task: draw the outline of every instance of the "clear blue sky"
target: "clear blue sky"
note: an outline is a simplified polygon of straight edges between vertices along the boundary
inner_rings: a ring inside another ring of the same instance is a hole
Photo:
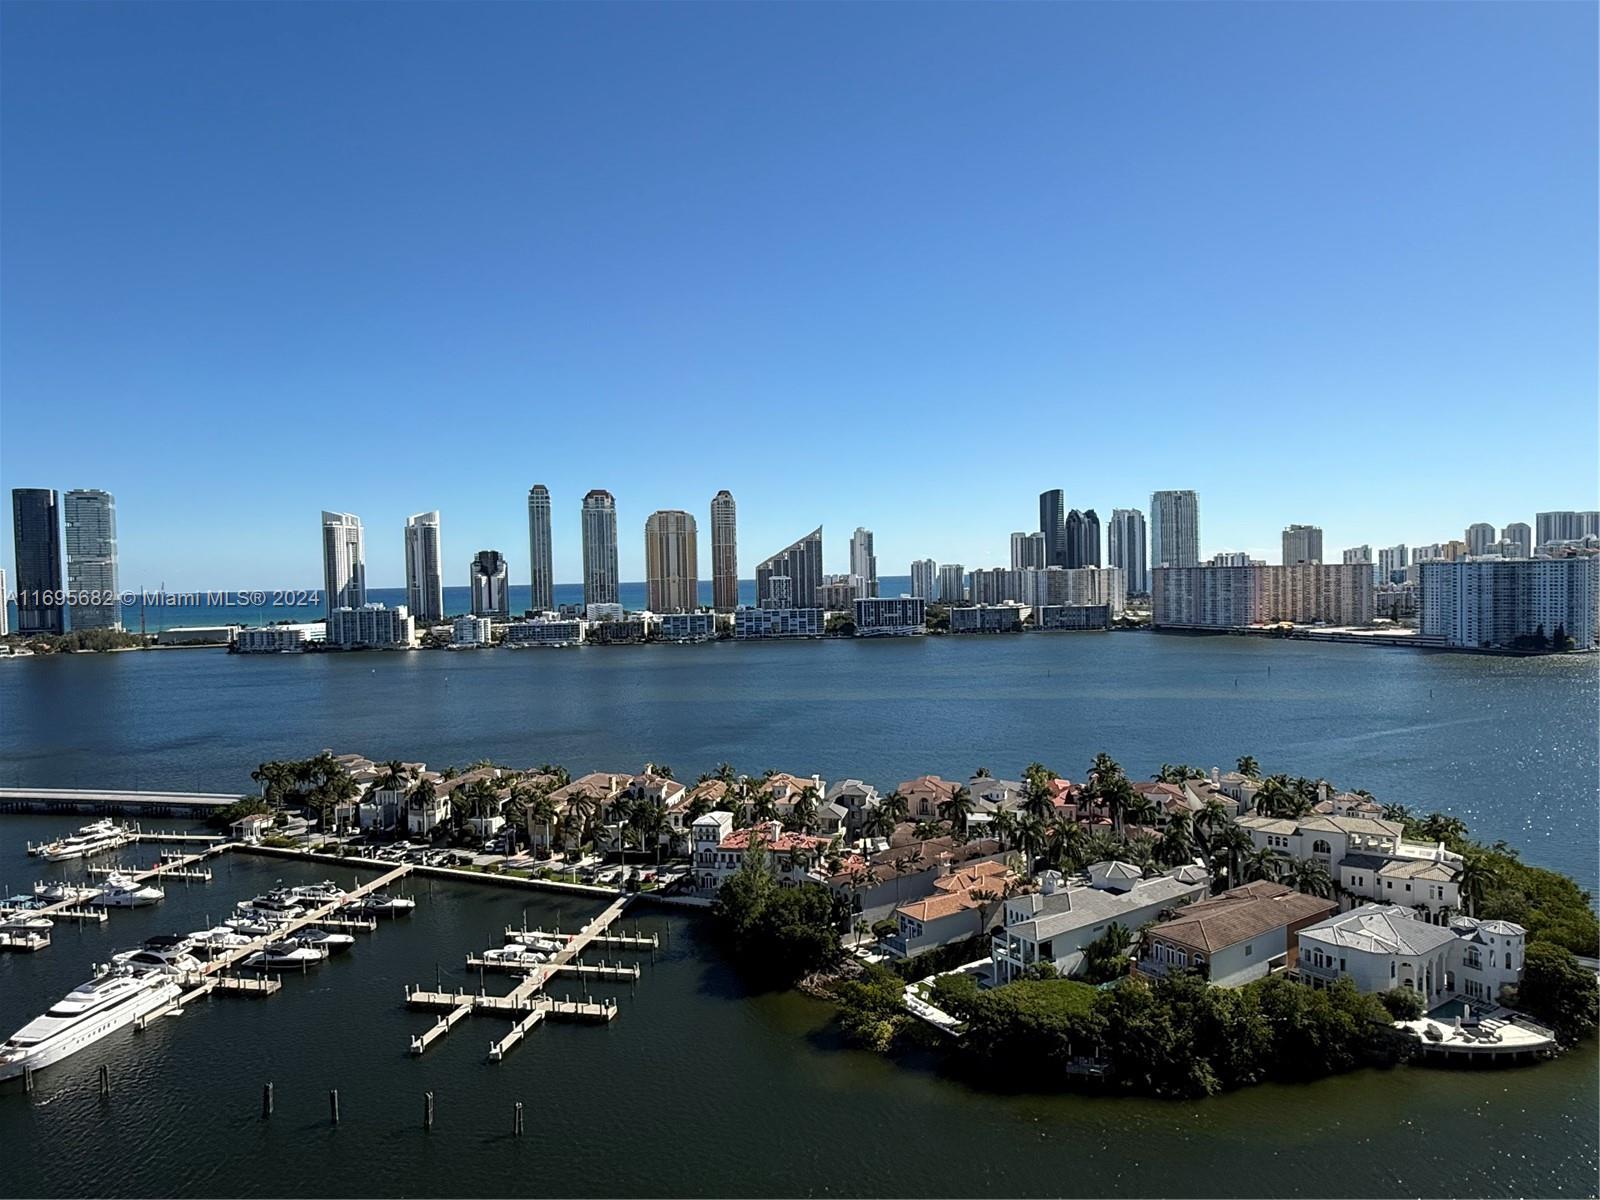
[[[578,503],[596,485],[618,496],[624,577],[642,577],[642,524],[652,508],[686,507],[700,519],[705,573],[709,497],[728,486],[740,502],[741,568],[822,523],[829,569],[843,569],[851,529],[874,528],[882,573],[904,573],[912,557],[999,565],[1011,530],[1037,527],[1036,493],[1060,485],[1074,507],[1145,506],[1154,487],[1200,492],[1203,550],[1254,549],[1274,561],[1285,522],[1321,523],[1328,546],[1429,542],[1596,501],[1596,7],[1588,4],[993,5],[97,4],[4,4],[0,472],[4,486],[104,486],[118,497],[124,585],[276,587],[319,583],[318,510],[361,514],[374,586],[401,584],[403,517],[442,509],[448,583],[463,583],[472,551],[499,547],[526,581],[525,491],[537,480],[555,497],[557,578],[579,578]]]

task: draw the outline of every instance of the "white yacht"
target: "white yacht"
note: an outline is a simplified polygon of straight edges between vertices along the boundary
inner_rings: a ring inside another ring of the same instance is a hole
[[[44,1014],[30,1021],[0,1046],[0,1080],[13,1078],[28,1070],[55,1063],[145,1015],[163,1008],[179,997],[182,991],[172,976],[120,966],[108,970],[73,990]]]
[[[328,958],[328,952],[318,947],[286,942],[271,944],[244,959],[241,965],[245,967],[256,967],[272,970],[295,969],[317,964]]]
[[[188,952],[195,947],[192,938],[180,935],[160,935],[147,939],[138,949],[120,952],[112,956],[114,962],[143,970],[187,978],[197,975],[203,969],[200,961]]]
[[[504,966],[531,967],[540,965],[548,961],[548,955],[522,944],[512,943],[500,948],[486,950],[482,956],[486,962],[499,964]]]
[[[106,877],[104,884],[90,900],[90,904],[106,907],[140,907],[158,903],[164,899],[165,894],[162,889],[153,885],[141,885],[124,873],[114,872]]]
[[[131,830],[117,825],[109,819],[103,819],[80,828],[75,834],[32,849],[34,853],[41,854],[50,862],[68,861],[89,856],[122,846],[132,837]]]
[[[249,900],[241,901],[235,906],[242,916],[257,917],[271,921],[282,922],[294,919],[304,914],[305,905],[287,889],[279,887]]]
[[[303,904],[313,907],[319,907],[324,904],[344,900],[348,893],[333,882],[326,880],[316,884],[297,886],[288,890],[288,895]]]
[[[12,913],[0,919],[0,929],[15,931],[21,930],[46,932],[54,927],[54,922],[48,917],[23,911]]]
[[[193,932],[188,937],[195,952],[210,956],[221,954],[248,944],[254,940],[252,936],[241,929],[226,924],[207,929]]]
[[[359,901],[355,907],[357,912],[379,915],[395,915],[409,912],[415,908],[415,901],[407,897],[390,896],[386,893],[379,892],[370,894]]]
[[[64,901],[82,902],[92,899],[100,889],[90,885],[76,885],[61,881],[50,883],[40,882],[35,884],[33,891],[36,899],[52,904]]]

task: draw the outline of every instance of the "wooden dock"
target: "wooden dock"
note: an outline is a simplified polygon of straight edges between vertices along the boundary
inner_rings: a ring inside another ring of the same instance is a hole
[[[641,976],[638,964],[592,964],[568,963],[553,967],[553,974],[617,981],[635,981]],[[521,964],[485,959],[480,956],[467,955],[466,962],[468,968],[498,973],[524,974],[539,970],[546,964]]]
[[[0,950],[23,952],[30,952],[43,949],[52,944],[49,931],[24,929],[8,930],[0,929]]]
[[[280,990],[282,986],[281,980],[265,977],[218,975],[210,978],[209,982],[214,985],[216,990],[254,996],[268,996]]]
[[[612,933],[608,931],[588,938],[587,944],[609,948],[637,950],[653,950],[659,947],[658,935],[642,935],[636,932],[632,935]],[[525,927],[507,925],[504,931],[508,941],[525,936],[531,936],[569,942],[579,935],[561,932],[559,928],[553,931],[546,931],[541,928],[530,930]]]
[[[35,908],[19,908],[0,906],[0,917],[22,912],[32,916],[43,916],[51,919],[104,922],[108,919],[108,909],[103,907],[90,907],[93,901],[76,899],[63,900]],[[208,846],[205,850],[159,862],[148,870],[125,872],[136,883],[173,876],[182,877],[184,873],[191,872],[195,865],[229,849],[232,843],[224,843]],[[101,868],[88,868],[92,874],[109,874],[109,870]],[[210,872],[206,869],[203,878],[210,879]],[[191,874],[194,879],[200,876]]]
[[[623,895],[575,935],[545,935],[566,938],[566,943],[547,963],[524,968],[528,975],[506,996],[407,988],[406,1001],[411,1007],[447,1010],[429,1030],[411,1039],[410,1052],[419,1056],[474,1010],[511,1016],[516,1020],[510,1033],[490,1045],[489,1060],[498,1062],[510,1048],[547,1017],[608,1022],[617,1016],[616,1000],[604,997],[600,1002],[553,999],[543,993],[549,980],[566,972],[581,977],[589,970],[575,960],[588,946],[599,944],[633,897]],[[593,968],[592,970],[617,971],[615,978],[637,979],[637,968]],[[636,938],[642,946],[654,948],[654,939]]]
[[[214,876],[209,868],[197,869],[180,865],[181,860],[171,860],[156,864],[152,871],[160,874],[162,878],[180,878],[210,882]],[[86,872],[92,876],[104,876],[121,873],[136,877],[141,873],[137,870],[121,866],[114,867],[89,867]]]

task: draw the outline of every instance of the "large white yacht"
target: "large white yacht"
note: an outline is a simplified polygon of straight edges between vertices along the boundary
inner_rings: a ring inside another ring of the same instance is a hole
[[[41,881],[35,884],[34,895],[38,900],[52,904],[64,901],[73,901],[80,902],[90,900],[99,892],[100,888],[90,885],[77,885],[62,881],[46,883]]]
[[[29,1069],[36,1069],[57,1062],[147,1014],[165,1007],[182,994],[175,977],[118,965],[80,985],[42,1015],[33,1019],[0,1045],[0,1080],[14,1078]]]
[[[86,857],[120,847],[131,839],[131,830],[116,824],[111,819],[103,819],[80,828],[75,834],[41,846],[31,848],[33,853],[43,855],[48,861],[55,862],[66,861]]]
[[[141,885],[131,877],[120,872],[114,872],[105,878],[104,884],[94,897],[89,900],[91,904],[104,907],[140,907],[158,903],[164,899],[164,889],[151,885]]]

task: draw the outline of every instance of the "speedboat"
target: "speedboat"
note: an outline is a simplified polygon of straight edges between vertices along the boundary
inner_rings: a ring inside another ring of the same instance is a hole
[[[26,1024],[0,1046],[0,1081],[57,1062],[149,1013],[167,1006],[182,994],[179,986],[170,975],[116,965],[79,986],[43,1014]]]
[[[409,912],[415,908],[415,901],[409,898],[392,896],[378,891],[365,897],[356,905],[357,911],[379,915],[394,915]]]
[[[548,961],[548,955],[522,944],[512,943],[500,948],[486,950],[482,956],[485,962],[503,966],[530,967],[541,965]]]
[[[225,925],[194,932],[188,935],[193,949],[198,953],[213,956],[249,944],[255,939],[242,930]]]
[[[147,939],[139,949],[120,952],[112,956],[114,962],[138,969],[185,977],[197,974],[202,968],[200,961],[188,952],[193,946],[192,938],[180,935],[159,935]]]
[[[271,944],[246,958],[241,965],[245,967],[256,967],[272,970],[294,969],[315,965],[328,957],[328,952],[318,947],[289,942]]]
[[[38,882],[33,889],[34,895],[38,900],[53,904],[65,901],[81,902],[91,900],[100,889],[93,886],[79,885],[59,881],[52,883]]]
[[[236,907],[242,915],[249,917],[261,917],[271,920],[284,921],[293,919],[303,915],[305,905],[286,888],[277,887],[262,895],[238,903]]]
[[[562,947],[562,943],[557,939],[541,933],[508,929],[506,935],[509,941],[522,947],[550,955],[557,953]]]
[[[129,840],[132,831],[117,825],[109,819],[103,819],[80,828],[77,833],[40,847],[35,847],[34,852],[42,855],[50,862],[68,861],[92,855],[122,846]]]
[[[257,914],[242,914],[225,920],[223,926],[240,934],[255,937],[273,933],[286,923],[291,918],[275,918]]]
[[[353,935],[308,927],[295,932],[289,940],[300,945],[323,949],[330,954],[344,952],[354,945],[355,939]]]
[[[106,907],[136,907],[152,905],[163,900],[165,893],[161,888],[151,885],[141,885],[127,875],[119,872],[114,872],[107,876],[104,885],[90,900],[91,904]]]

